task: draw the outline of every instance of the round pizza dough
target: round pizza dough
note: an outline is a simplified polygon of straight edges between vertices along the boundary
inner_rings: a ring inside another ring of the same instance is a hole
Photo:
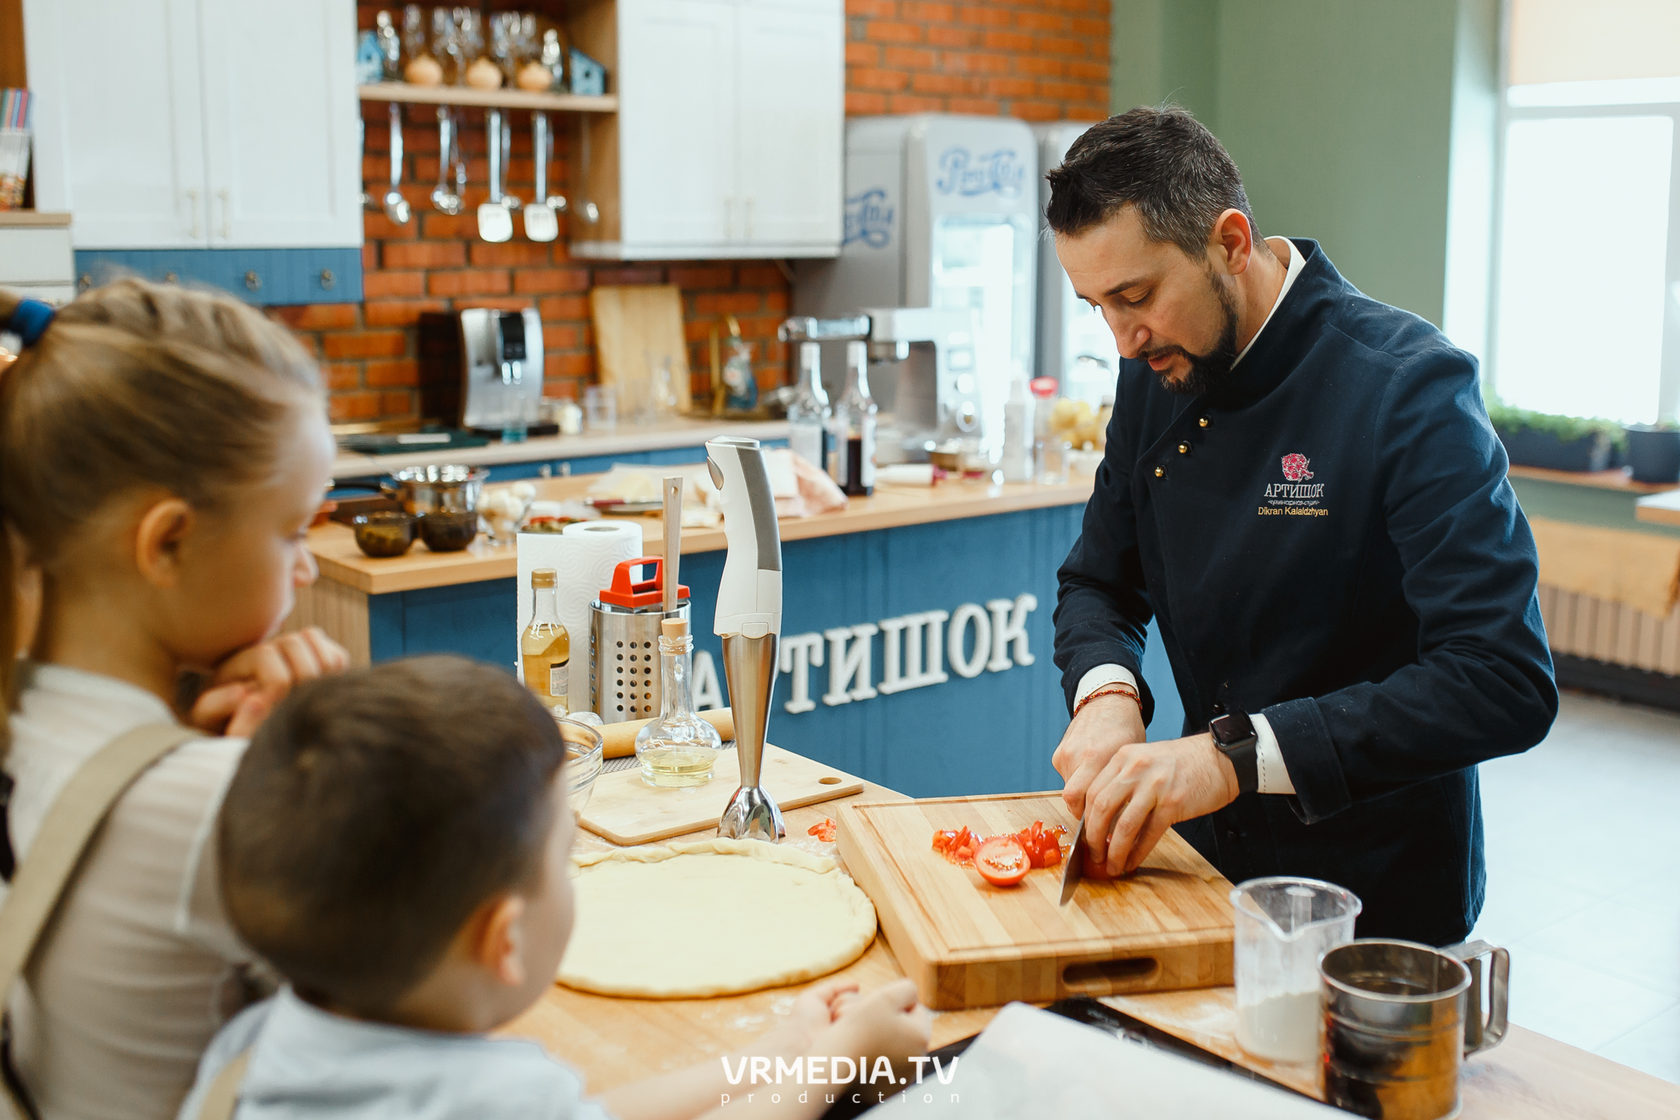
[[[796,983],[832,972],[859,958],[874,938],[877,922],[874,907],[862,890],[832,862],[793,848],[758,841],[716,839],[579,854],[575,859],[576,923],[557,976],[562,984],[588,992],[647,998],[687,998],[719,996]]]

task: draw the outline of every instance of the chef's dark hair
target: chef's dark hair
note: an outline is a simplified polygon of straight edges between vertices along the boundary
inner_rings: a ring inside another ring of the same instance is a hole
[[[1184,109],[1138,107],[1091,127],[1073,142],[1060,165],[1045,175],[1051,189],[1046,215],[1048,226],[1058,234],[1076,235],[1111,218],[1127,205],[1136,207],[1145,235],[1156,242],[1171,242],[1199,261],[1218,215],[1230,208],[1246,215],[1256,243],[1260,240],[1237,166],[1217,139]]]
[[[39,575],[49,593],[66,568],[104,551],[89,547],[91,534],[109,530],[97,515],[117,500],[147,489],[163,490],[204,511],[231,508],[247,485],[271,479],[285,455],[298,407],[314,409],[325,419],[325,400],[316,363],[287,329],[229,295],[125,278],[86,292],[25,332],[26,346],[9,366],[0,365],[0,649],[0,695],[11,697],[15,652],[28,610],[19,598],[20,574]],[[23,300],[15,293],[0,289],[0,323],[13,323]],[[0,718],[0,747],[6,742],[6,721]]]
[[[559,803],[551,791],[564,759],[564,743],[552,714],[508,672],[464,657],[440,655],[396,660],[306,682],[281,702],[253,737],[227,790],[218,825],[219,878],[225,907],[233,928],[306,998],[370,1017],[385,1013],[435,966],[459,931],[483,904],[502,893],[533,891],[545,870],[547,841]]]

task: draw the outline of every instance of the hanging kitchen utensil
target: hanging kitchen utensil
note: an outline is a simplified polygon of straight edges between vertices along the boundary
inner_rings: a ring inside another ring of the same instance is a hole
[[[388,219],[397,225],[406,225],[411,217],[410,207],[400,190],[403,161],[403,147],[400,105],[393,101],[389,106],[390,152],[390,187],[383,201],[384,212]]]
[[[501,154],[505,180],[504,187],[511,183],[512,130],[511,125],[511,117],[503,115],[500,133]],[[519,210],[523,207],[523,201],[518,197],[510,193],[504,192],[502,202],[509,212]]]
[[[546,113],[536,113],[533,118],[533,126],[536,127],[539,120],[545,143],[545,156],[539,168],[540,177],[539,182],[544,185],[539,190],[538,199],[557,214],[567,213],[569,209],[568,199],[562,194],[548,193],[547,188],[548,164],[556,154],[557,145]]]
[[[440,144],[438,182],[431,195],[431,202],[435,209],[447,215],[458,215],[462,207],[462,198],[449,188],[449,178],[451,170],[453,147],[455,140],[452,114],[448,106],[440,106],[437,111]]]
[[[590,225],[598,223],[600,218],[599,209],[595,202],[587,198],[590,158],[590,129],[589,122],[583,120],[580,124],[580,139],[579,200],[576,212]]]
[[[523,225],[526,238],[534,242],[552,242],[557,238],[558,224],[555,210],[548,205],[547,184],[547,168],[549,156],[550,138],[549,121],[545,112],[533,112],[532,119],[535,196],[531,204],[522,210]]]
[[[478,207],[477,214],[478,234],[483,241],[496,243],[509,241],[512,235],[512,219],[502,194],[502,151],[500,141],[503,113],[498,109],[489,109],[486,114],[486,134],[489,165],[489,199]]]

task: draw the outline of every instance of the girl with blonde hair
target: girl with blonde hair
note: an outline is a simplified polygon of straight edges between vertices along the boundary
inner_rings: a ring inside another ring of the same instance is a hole
[[[278,634],[295,594],[317,574],[303,537],[323,499],[334,451],[318,371],[308,354],[283,328],[230,297],[127,279],[90,291],[59,310],[0,291],[0,328],[24,341],[16,362],[0,369],[0,616],[0,685],[9,701],[9,719],[0,725],[4,778],[11,786],[0,843],[0,872],[21,901],[33,843],[60,795],[102,750],[157,724],[200,731],[144,769],[110,804],[34,947],[7,1004],[10,1035],[3,1071],[43,1118],[173,1117],[210,1035],[244,1001],[249,953],[229,930],[217,891],[211,826],[250,730],[295,683],[345,666],[345,652],[317,630]],[[0,908],[0,936],[14,917],[22,902]]]

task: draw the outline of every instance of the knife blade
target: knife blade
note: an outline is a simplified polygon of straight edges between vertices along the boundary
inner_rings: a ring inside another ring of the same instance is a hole
[[[1063,872],[1059,906],[1065,905],[1072,896],[1083,872],[1083,859],[1086,846],[1085,835],[1085,818],[1082,814],[1065,860]]]

